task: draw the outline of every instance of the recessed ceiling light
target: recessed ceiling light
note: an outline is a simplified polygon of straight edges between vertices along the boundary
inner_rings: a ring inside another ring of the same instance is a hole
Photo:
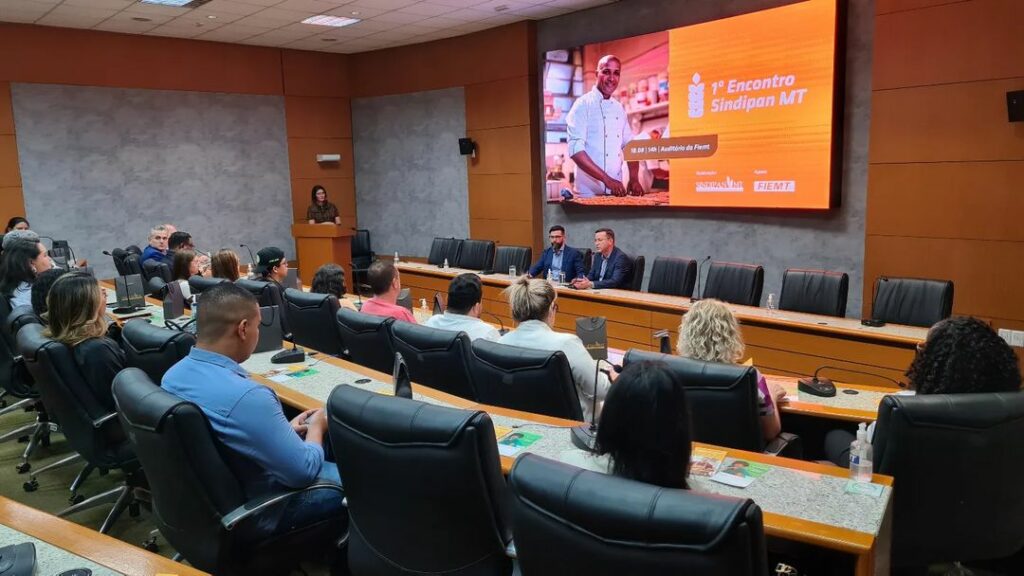
[[[215,15],[207,15],[207,19],[215,19],[218,17]]]
[[[356,16],[360,14],[360,11],[356,10],[357,11],[351,11],[350,15]]]
[[[495,7],[494,6],[494,11],[499,12],[507,11],[509,8],[509,6],[502,4],[504,5],[499,5]]]
[[[151,18],[143,17],[132,17],[133,22],[134,21],[141,22],[151,22],[152,20]]]
[[[318,15],[307,18],[300,23],[315,25],[335,27],[342,27],[351,25],[360,22],[360,19],[322,15]]]
[[[335,42],[338,40],[335,38],[322,38],[321,41],[324,42]]]
[[[140,0],[141,3],[175,7],[190,8],[195,8],[211,1],[212,0]]]

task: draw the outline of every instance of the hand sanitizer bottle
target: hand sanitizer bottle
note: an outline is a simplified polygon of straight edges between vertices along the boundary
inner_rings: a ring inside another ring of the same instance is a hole
[[[850,468],[851,478],[858,482],[871,482],[873,470],[873,451],[872,446],[867,436],[867,424],[863,423],[859,424],[855,440],[851,443],[850,454]]]

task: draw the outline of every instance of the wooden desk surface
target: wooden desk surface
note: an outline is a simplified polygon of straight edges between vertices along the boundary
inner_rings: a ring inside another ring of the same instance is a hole
[[[206,573],[79,525],[0,496],[0,524],[69,552],[117,572],[130,576],[163,574],[185,576],[199,576]]]

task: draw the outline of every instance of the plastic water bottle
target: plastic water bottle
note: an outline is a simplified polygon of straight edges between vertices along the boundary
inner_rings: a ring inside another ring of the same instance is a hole
[[[547,280],[550,284],[555,282],[555,278],[553,270],[549,269],[548,268],[547,275]]]
[[[859,424],[855,440],[851,443],[850,454],[850,473],[853,480],[860,482],[871,482],[873,471],[873,448],[867,436],[867,424],[863,422]]]
[[[510,265],[509,270],[509,278],[513,278],[513,279],[517,276],[516,271],[516,266],[514,265]]]
[[[449,263],[447,258],[445,258],[443,263],[443,267],[444,269],[448,269],[449,267]]]
[[[400,262],[399,253],[398,251],[395,251],[394,255],[394,259],[393,262],[397,264],[398,263]]]
[[[770,293],[767,298],[766,303],[766,307],[770,314],[774,313],[777,309],[777,305],[774,293]]]

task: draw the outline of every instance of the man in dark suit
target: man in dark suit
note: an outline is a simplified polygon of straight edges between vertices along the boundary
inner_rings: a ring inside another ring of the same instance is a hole
[[[630,281],[632,269],[632,259],[619,249],[615,247],[615,236],[613,230],[606,228],[600,228],[595,233],[595,251],[590,271],[587,277],[575,280],[572,284],[574,288],[580,289],[623,288]]]
[[[549,270],[553,272],[553,277],[557,279],[559,272],[563,272],[566,279],[570,281],[584,276],[584,269],[583,256],[581,252],[565,244],[565,229],[558,224],[549,228],[549,239],[551,246],[544,250],[539,260],[531,266],[528,272],[529,277],[546,277]]]

